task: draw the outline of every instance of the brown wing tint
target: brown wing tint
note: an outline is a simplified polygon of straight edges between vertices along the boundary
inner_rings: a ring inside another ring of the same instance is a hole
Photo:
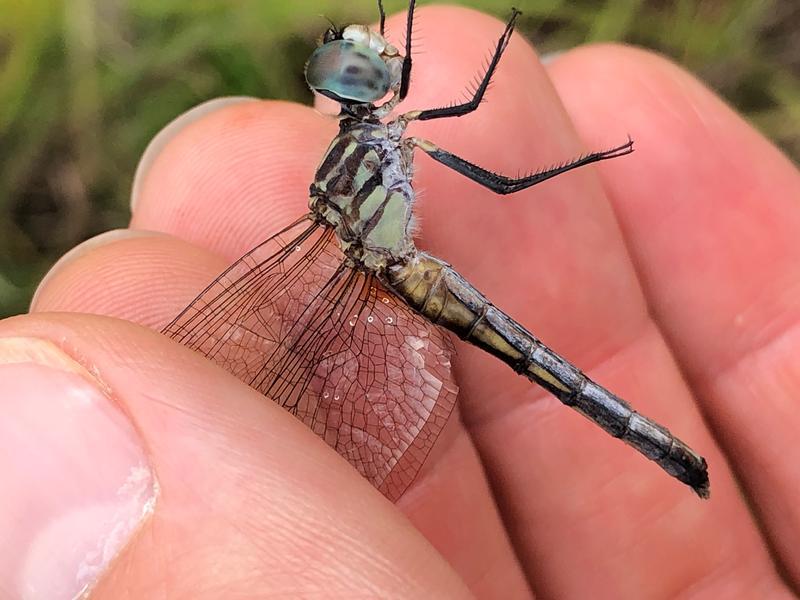
[[[304,217],[246,254],[209,285],[164,331],[166,335],[205,355],[300,418],[390,499],[396,500],[415,477],[454,406],[457,390],[450,373],[451,344],[446,334],[381,287],[373,278],[348,267],[331,230]]]

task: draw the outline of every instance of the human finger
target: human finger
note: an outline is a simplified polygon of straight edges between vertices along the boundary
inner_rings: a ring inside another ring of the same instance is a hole
[[[551,66],[550,72],[583,139],[595,137],[600,125],[611,128],[624,121],[638,134],[638,169],[625,174],[621,164],[604,165],[600,172],[611,197],[630,251],[639,269],[650,305],[722,446],[731,460],[744,488],[795,585],[800,587],[800,550],[795,542],[800,534],[800,474],[795,466],[800,458],[795,441],[800,424],[800,378],[796,357],[800,342],[800,212],[800,174],[792,163],[702,84],[668,61],[639,51],[611,46],[567,53]],[[630,108],[621,115],[618,107],[623,102]]]
[[[446,597],[465,597],[463,583],[416,531],[333,451],[284,411],[199,356],[147,330],[119,320],[84,315],[52,314],[17,317],[0,323],[0,358],[5,405],[0,443],[5,487],[0,506],[6,551],[0,558],[3,587],[12,597],[76,597],[85,586],[93,589],[93,597],[147,597],[164,594],[194,598],[249,597],[265,588],[278,595],[301,596],[325,591],[326,595],[346,597],[362,595],[418,597],[432,593]]]
[[[421,246],[451,263],[494,302],[602,383],[631,401],[638,410],[662,422],[708,457],[712,466],[714,495],[706,505],[655,467],[564,408],[508,369],[474,348],[461,347],[457,363],[464,419],[476,441],[522,561],[536,590],[552,596],[588,596],[603,588],[612,597],[668,596],[736,563],[736,581],[725,584],[781,589],[779,579],[721,453],[707,428],[657,326],[649,318],[647,305],[608,200],[592,168],[583,169],[513,196],[499,197],[421,157],[416,185],[423,190]],[[420,124],[414,132],[487,169],[510,174],[566,160],[585,152],[546,74],[528,47],[515,38],[508,47],[486,102],[473,115]],[[438,8],[420,14],[419,21],[430,30],[436,15],[457,27],[442,28],[425,38],[425,56],[436,56],[437,64],[415,65],[408,110],[442,105],[442,82],[468,81],[482,61],[482,41],[496,35],[503,25],[476,13]],[[595,134],[589,150],[612,146],[630,131],[622,126]],[[616,161],[620,168],[636,170],[639,153]],[[696,555],[686,553],[687,546],[698,549]]]
[[[200,289],[227,266],[226,261],[214,253],[165,234],[138,230],[122,229],[104,233],[79,245],[59,259],[40,283],[31,303],[31,312],[78,312],[109,316],[127,320],[159,331],[175,317],[178,309],[191,301]]]

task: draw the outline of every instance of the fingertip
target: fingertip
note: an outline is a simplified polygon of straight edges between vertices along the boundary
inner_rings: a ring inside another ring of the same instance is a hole
[[[153,164],[169,142],[179,134],[181,130],[209,114],[226,107],[249,102],[257,102],[259,99],[243,96],[215,98],[198,105],[178,116],[160,130],[147,146],[139,161],[134,175],[131,194],[131,211],[135,213],[137,201],[143,184]]]
[[[233,259],[264,239],[274,227],[292,220],[307,210],[309,183],[327,142],[334,136],[336,122],[303,105],[277,101],[252,101],[229,105],[203,115],[171,137],[152,161],[137,190],[136,208],[132,221],[133,227],[165,232],[207,248]]]
[[[699,144],[713,145],[714,139],[722,136],[735,137],[741,142],[736,151],[748,152],[755,143],[759,153],[771,145],[723,100],[693,75],[668,58],[649,50],[621,44],[605,43],[585,46],[565,52],[547,68],[573,119],[580,128],[587,129],[587,119],[592,118],[596,128],[618,123],[632,129],[634,137],[645,139],[652,134],[660,134],[663,138],[679,136],[692,145],[681,147],[680,160],[690,157],[697,162],[724,154],[721,150],[709,153],[690,152]],[[658,149],[663,150],[666,144],[661,144]]]
[[[31,306],[31,312],[78,312],[110,316],[130,321],[155,329],[160,329],[216,275],[224,269],[226,261],[214,254],[170,236],[154,232],[119,230],[92,238],[63,257],[40,284]]]
[[[5,598],[69,598],[83,596],[152,513],[158,494],[158,485],[141,438],[96,375],[63,352],[56,344],[29,336],[0,337],[0,395],[3,399],[4,418],[0,421],[0,466],[3,473],[3,493],[0,497],[0,519],[4,541],[0,554],[0,576]]]
[[[46,291],[50,289],[53,281],[63,275],[65,271],[70,270],[71,266],[87,254],[98,248],[121,240],[145,236],[158,235],[153,233],[126,229],[117,229],[104,232],[86,240],[71,249],[59,258],[48,271],[39,283],[30,303],[29,312],[35,312],[40,310],[43,302],[47,303],[49,298],[45,299]]]
[[[114,399],[139,434],[149,462],[158,478],[158,502],[151,517],[139,528],[106,527],[120,536],[131,531],[133,535],[93,590],[98,597],[148,597],[165,586],[181,597],[199,597],[211,589],[224,589],[228,595],[246,597],[265,586],[282,596],[302,596],[325,587],[346,598],[361,590],[395,590],[399,580],[414,598],[429,592],[448,597],[464,587],[453,572],[411,526],[355,470],[285,410],[192,351],[131,323],[88,315],[37,314],[0,322],[0,362],[6,338],[35,338],[60,349],[86,368],[90,377],[103,381],[100,392]],[[91,468],[108,460],[106,444],[120,440],[105,440],[93,427],[73,421],[44,429],[54,436],[62,429],[75,430],[76,447],[84,449],[82,474],[104,484],[108,497],[119,502],[131,491]],[[89,393],[69,394],[70,390],[47,388],[43,406],[33,417],[53,420],[46,407],[59,393],[70,411],[83,410]],[[82,522],[71,522],[43,540],[36,558],[48,567],[65,557],[46,553],[56,538],[66,544]],[[127,541],[117,536],[88,557],[108,559]],[[295,565],[305,564],[313,553],[316,569],[298,581]],[[47,487],[17,466],[16,458],[9,463],[28,479],[23,487]],[[36,572],[38,585],[52,585],[44,568]],[[99,441],[95,446],[77,444],[83,434]],[[24,373],[26,382],[40,386],[35,373]],[[40,455],[39,440],[27,440],[34,454]],[[51,495],[46,498],[60,510],[62,498]],[[1,378],[7,386],[17,386],[15,379]],[[83,537],[70,550],[83,550]],[[65,457],[44,457],[56,464]],[[104,455],[85,454],[87,447]],[[71,489],[74,496],[88,491]],[[114,507],[108,503],[90,508]]]

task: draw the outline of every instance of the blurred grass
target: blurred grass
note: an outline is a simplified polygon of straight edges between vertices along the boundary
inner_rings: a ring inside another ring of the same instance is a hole
[[[0,0],[0,317],[25,311],[36,282],[59,255],[86,237],[127,223],[130,183],[139,157],[152,135],[177,115],[203,100],[220,95],[247,95],[310,102],[312,98],[303,81],[303,65],[325,23],[322,13],[337,22],[370,22],[376,18],[375,1],[295,0],[291,2],[269,0]],[[800,8],[797,0],[517,0],[513,3],[525,12],[519,30],[535,42],[541,52],[556,51],[587,42],[617,40],[656,49],[700,75],[797,161],[800,157]],[[512,0],[467,0],[458,2],[506,18]],[[405,0],[386,0],[388,11],[402,10]]]

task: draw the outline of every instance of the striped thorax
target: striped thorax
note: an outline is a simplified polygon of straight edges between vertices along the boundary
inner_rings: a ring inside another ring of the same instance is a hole
[[[334,228],[343,251],[355,267],[376,272],[411,256],[416,252],[410,232],[412,220],[413,192],[411,181],[411,164],[413,148],[401,139],[406,124],[402,119],[388,124],[344,118],[341,123],[341,132],[330,145],[317,171],[311,190],[310,208],[320,221]]]

